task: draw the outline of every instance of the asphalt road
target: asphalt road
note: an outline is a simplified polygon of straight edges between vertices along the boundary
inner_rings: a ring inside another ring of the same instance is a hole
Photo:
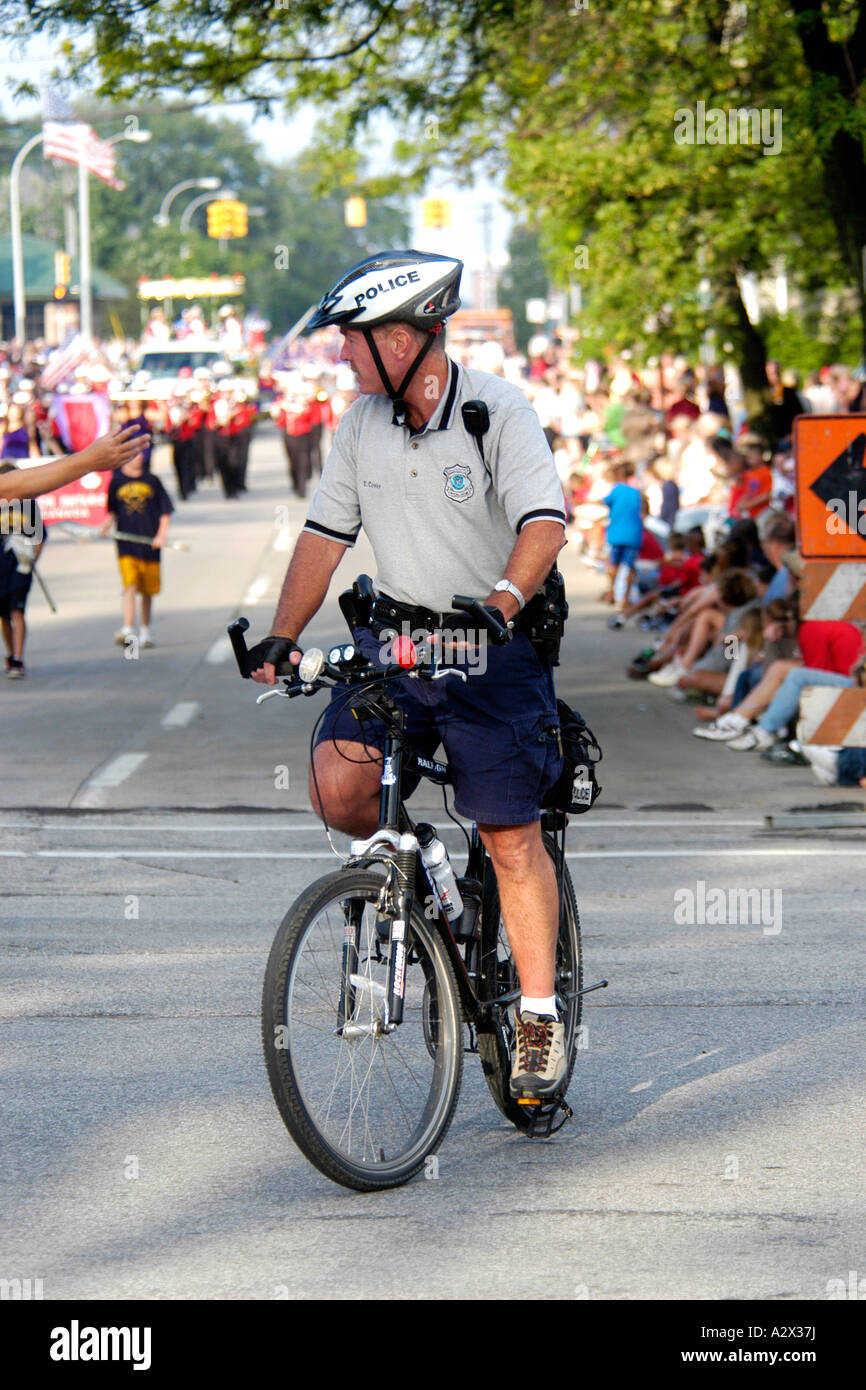
[[[564,561],[573,611],[558,689],[582,708],[604,744],[603,800],[569,831],[569,859],[582,913],[587,977],[611,983],[586,1001],[587,1035],[569,1096],[575,1119],[551,1142],[526,1140],[501,1121],[471,1056],[455,1121],[439,1154],[438,1175],[386,1194],[357,1195],[328,1183],[293,1147],[270,1097],[259,1045],[259,1000],[265,960],[277,923],[292,900],[333,858],[307,807],[304,772],[316,701],[253,703],[256,692],[238,680],[222,639],[227,621],[244,611],[263,636],[304,507],[285,498],[284,466],[274,436],[265,433],[254,445],[251,496],[230,504],[208,489],[180,508],[172,533],[193,548],[166,554],[154,649],[128,661],[112,643],[119,599],[112,546],[52,541],[43,565],[61,611],[52,617],[34,595],[26,682],[3,684],[0,940],[2,951],[2,1278],[42,1278],[45,1299],[333,1298],[826,1299],[829,1281],[866,1273],[863,1185],[864,1047],[861,829],[767,831],[763,815],[795,806],[862,805],[863,793],[818,788],[807,769],[781,768],[690,738],[690,710],[620,674],[641,638],[605,630],[596,577],[568,552]],[[373,562],[363,543],[345,559],[331,593]],[[308,637],[329,643],[343,632],[332,600]],[[700,897],[715,888],[726,894],[725,922],[701,921]],[[763,889],[760,914],[748,915],[728,896],[733,888]],[[440,792],[425,786],[416,803],[441,812]]]

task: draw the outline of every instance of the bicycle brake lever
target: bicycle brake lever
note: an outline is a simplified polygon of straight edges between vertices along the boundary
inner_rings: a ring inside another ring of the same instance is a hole
[[[459,677],[466,683],[467,677],[466,673],[452,668],[437,670],[429,679],[433,681],[452,675]]]
[[[287,689],[280,689],[272,688],[259,695],[256,699],[256,704],[259,705],[269,699],[274,697],[291,698],[291,692]]]

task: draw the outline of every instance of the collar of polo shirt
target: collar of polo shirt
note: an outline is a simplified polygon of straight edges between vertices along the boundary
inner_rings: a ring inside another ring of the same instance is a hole
[[[452,359],[448,358],[449,373],[444,391],[431,416],[422,426],[416,429],[407,424],[408,431],[414,438],[430,431],[443,430],[450,428],[454,414],[454,406],[458,392],[460,368]]]

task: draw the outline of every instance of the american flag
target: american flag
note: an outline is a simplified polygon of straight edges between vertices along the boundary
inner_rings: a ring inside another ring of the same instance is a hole
[[[90,348],[81,334],[75,334],[66,344],[51,353],[39,378],[40,386],[51,391],[67,376],[89,356]]]
[[[88,124],[83,122],[57,121],[43,120],[43,151],[45,159],[56,159],[76,165],[82,164],[92,173],[104,182],[115,188],[121,189],[126,186],[115,175],[115,150],[112,144],[99,138]]]

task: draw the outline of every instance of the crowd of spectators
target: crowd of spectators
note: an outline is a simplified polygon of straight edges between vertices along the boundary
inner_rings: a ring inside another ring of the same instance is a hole
[[[770,763],[811,765],[819,781],[866,786],[866,751],[801,744],[796,735],[801,691],[808,686],[849,687],[860,683],[864,645],[860,628],[846,621],[801,621],[798,582],[802,567],[797,548],[792,423],[798,414],[835,413],[866,410],[862,375],[837,366],[816,374],[801,388],[795,376],[769,362],[762,434],[749,423],[735,374],[664,359],[638,374],[626,358],[579,373],[541,356],[545,369],[529,369],[528,392],[540,414],[560,472],[569,520],[570,541],[605,581],[598,598],[613,609],[607,627],[640,630],[645,645],[628,663],[625,675],[665,691],[671,699],[694,704],[695,736],[738,752],[756,751]]]
[[[523,354],[510,342],[450,339],[448,353],[466,366],[501,375],[523,390],[538,414],[562,479],[570,542],[605,581],[600,598],[613,608],[608,626],[641,630],[644,646],[627,665],[627,674],[695,704],[696,735],[736,751],[756,750],[773,763],[810,761],[823,779],[866,781],[866,753],[859,764],[852,750],[817,750],[799,746],[795,736],[799,694],[805,685],[850,685],[858,681],[864,642],[853,624],[799,622],[792,427],[797,414],[866,411],[864,373],[830,365],[805,380],[769,361],[761,433],[748,421],[740,378],[733,366],[692,368],[683,358],[664,354],[638,369],[627,351],[605,363],[591,360],[575,366],[575,335],[564,329],[557,335],[536,334]],[[94,401],[94,431],[129,422],[171,443],[179,498],[186,502],[202,482],[219,482],[229,499],[246,492],[249,444],[256,419],[271,417],[284,439],[288,486],[301,499],[314,482],[339,420],[356,396],[354,374],[339,359],[341,338],[334,328],[265,345],[264,320],[225,305],[209,328],[196,305],[171,322],[161,309],[152,311],[139,345],[118,339],[95,345],[58,381],[46,386],[54,362],[42,344],[27,344],[21,354],[0,345],[0,458],[21,462],[87,445],[70,430],[68,399]],[[126,389],[139,351],[166,342],[218,343],[227,358],[252,364],[258,394],[187,371],[166,399],[141,399]]]

